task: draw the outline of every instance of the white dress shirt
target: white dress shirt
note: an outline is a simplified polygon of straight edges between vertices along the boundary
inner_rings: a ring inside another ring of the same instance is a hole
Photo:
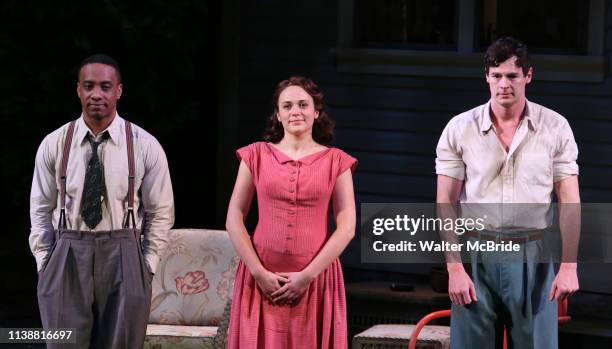
[[[86,231],[102,231],[122,229],[127,215],[128,177],[129,173],[125,131],[125,122],[118,114],[105,131],[111,136],[98,147],[98,153],[104,174],[105,188],[102,205],[102,220],[94,229],[90,229],[83,221],[80,215],[82,193],[86,169],[92,150],[86,136],[92,133],[85,123],[82,116],[76,121],[67,168],[66,191],[66,213],[67,229]],[[166,246],[168,232],[174,222],[174,206],[172,186],[166,156],[159,142],[151,135],[136,125],[132,124],[135,164],[135,198],[134,202],[136,225],[144,231],[143,251],[146,263],[151,272],[155,271],[161,254]],[[30,201],[31,232],[29,239],[30,247],[36,259],[38,271],[44,265],[55,239],[54,232],[57,228],[60,211],[60,199],[59,195],[60,181],[59,175],[65,136],[69,124],[65,124],[44,138],[37,152]]]
[[[565,118],[554,111],[532,102],[527,101],[524,113],[507,152],[501,144],[490,116],[490,102],[458,115],[451,119],[442,133],[437,146],[436,173],[464,181],[463,187],[460,197],[460,203],[477,204],[498,204],[496,205],[472,205],[482,212],[506,210],[502,218],[497,214],[487,212],[492,225],[487,227],[495,230],[498,226],[541,229],[550,225],[550,220],[547,213],[554,189],[554,183],[579,173],[577,162],[578,149],[568,122]]]

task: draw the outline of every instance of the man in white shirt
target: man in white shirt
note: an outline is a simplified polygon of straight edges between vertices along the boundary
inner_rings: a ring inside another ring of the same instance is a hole
[[[94,55],[85,59],[80,66],[77,93],[82,105],[82,114],[80,118],[61,127],[44,138],[37,152],[30,201],[31,231],[29,240],[31,249],[36,259],[39,274],[38,297],[42,323],[45,328],[74,328],[77,348],[139,348],[143,345],[150,309],[152,276],[167,243],[167,235],[174,222],[173,194],[166,156],[159,142],[143,129],[124,120],[117,113],[116,105],[122,93],[120,70],[115,60],[105,55]],[[48,343],[49,348],[62,348],[70,345]]]
[[[485,55],[485,73],[491,96],[490,101],[453,118],[442,133],[437,147],[436,170],[438,177],[437,200],[438,204],[475,204],[505,213],[545,207],[551,204],[553,191],[561,204],[571,209],[561,211],[560,223],[564,246],[576,247],[579,231],[579,203],[577,147],[567,120],[557,113],[526,99],[525,88],[531,81],[533,71],[526,45],[512,38],[501,38],[491,44]],[[472,269],[469,274],[458,260],[450,260],[447,264],[449,275],[449,295],[453,304],[451,320],[451,348],[501,348],[504,326],[507,330],[509,348],[557,348],[557,300],[563,300],[578,289],[578,285],[575,256],[565,255],[559,271],[555,276],[551,262],[537,258],[513,263],[492,258],[492,254],[479,256],[484,261],[471,264]],[[521,241],[521,253],[537,256],[541,251],[540,233],[513,237],[510,230],[538,231],[545,220],[545,216],[535,219],[526,215],[518,215],[511,223],[515,225],[509,230],[503,215],[501,220],[493,219],[489,232],[478,233],[477,238],[484,240],[509,241]],[[514,256],[497,254],[505,258]],[[528,210],[535,214],[539,210]]]

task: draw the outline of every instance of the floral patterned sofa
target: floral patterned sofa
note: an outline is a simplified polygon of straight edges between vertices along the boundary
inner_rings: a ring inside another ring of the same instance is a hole
[[[226,346],[226,339],[235,273],[239,260],[225,231],[194,229],[174,229],[170,231],[168,247],[159,264],[152,285],[152,293],[151,312],[144,347],[148,349],[201,348],[222,348]]]

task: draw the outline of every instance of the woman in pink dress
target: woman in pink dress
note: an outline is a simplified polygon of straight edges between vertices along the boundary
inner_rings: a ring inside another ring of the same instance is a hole
[[[275,110],[270,117],[268,129],[263,142],[253,143],[236,151],[240,164],[235,185],[228,209],[226,227],[241,261],[236,274],[229,329],[229,348],[347,348],[346,302],[342,269],[338,257],[354,235],[356,217],[352,175],[357,160],[337,148],[327,147],[333,136],[333,124],[324,110],[323,94],[315,83],[305,77],[292,77],[279,83],[274,95]],[[249,236],[244,224],[254,193],[257,194],[259,220],[253,236]],[[332,231],[328,225],[330,212],[333,211],[336,229]]]

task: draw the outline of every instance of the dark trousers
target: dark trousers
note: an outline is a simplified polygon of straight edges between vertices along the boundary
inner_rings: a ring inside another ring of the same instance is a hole
[[[130,229],[102,232],[62,231],[53,248],[47,263],[39,274],[38,289],[38,299],[42,322],[44,329],[59,328],[75,328],[76,344],[58,344],[48,343],[48,348],[102,348],[125,349],[142,348],[149,316],[151,297],[151,275],[145,265],[138,232]]]

